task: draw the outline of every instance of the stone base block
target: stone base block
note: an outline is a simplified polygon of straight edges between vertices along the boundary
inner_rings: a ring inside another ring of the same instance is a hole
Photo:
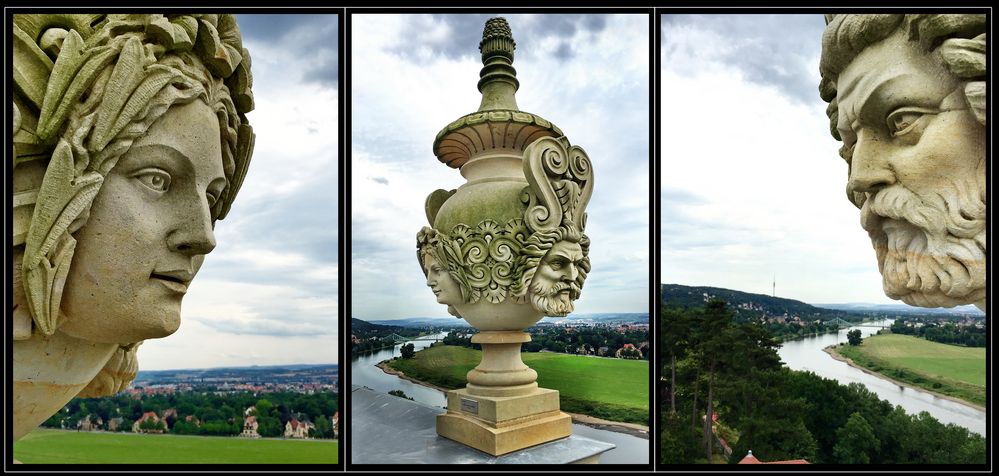
[[[531,394],[511,397],[495,397],[470,395],[466,388],[448,392],[448,412],[437,416],[437,434],[495,456],[504,454],[570,436],[571,432],[571,417],[559,410],[558,390],[538,389]]]

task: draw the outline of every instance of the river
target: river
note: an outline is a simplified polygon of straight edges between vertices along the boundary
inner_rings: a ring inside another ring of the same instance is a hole
[[[986,435],[986,413],[970,406],[962,404],[916,389],[902,386],[864,372],[845,363],[834,359],[822,350],[827,346],[847,341],[846,334],[849,330],[860,329],[863,337],[875,334],[879,328],[865,324],[841,330],[837,333],[832,333],[790,341],[783,343],[778,352],[783,362],[791,369],[811,371],[820,376],[837,380],[842,384],[857,382],[863,384],[882,399],[889,401],[893,405],[901,405],[910,415],[925,411],[944,424],[953,423],[982,435]],[[890,326],[893,320],[886,320],[886,324]]]
[[[351,384],[365,386],[377,391],[386,393],[392,390],[401,390],[408,396],[417,401],[442,408],[446,407],[446,399],[443,392],[404,380],[396,376],[385,373],[374,365],[380,362],[400,355],[401,344],[391,349],[385,349],[351,359]],[[578,424],[573,424],[573,434],[615,444],[616,448],[601,455],[600,464],[633,464],[649,462],[649,440],[622,433],[598,429]],[[414,347],[418,350],[428,347],[432,341],[426,340],[413,340]],[[443,337],[446,332],[432,337]]]

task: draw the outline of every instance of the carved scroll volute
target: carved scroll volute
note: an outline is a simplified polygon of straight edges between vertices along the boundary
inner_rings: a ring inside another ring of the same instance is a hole
[[[563,138],[544,137],[534,142],[525,149],[523,167],[525,176],[530,185],[525,191],[524,201],[527,205],[524,216],[525,221],[530,230],[539,231],[553,230],[564,224],[572,223],[578,230],[584,230],[586,219],[585,209],[592,193],[593,181],[593,173],[590,161],[584,150],[577,146],[567,147],[568,141]]]

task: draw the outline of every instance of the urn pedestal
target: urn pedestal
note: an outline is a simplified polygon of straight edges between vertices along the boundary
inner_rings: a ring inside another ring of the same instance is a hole
[[[523,363],[520,352],[522,344],[531,340],[529,334],[521,331],[485,331],[473,336],[472,342],[482,345],[483,357],[479,365],[467,374],[468,384],[465,388],[447,392],[447,413],[437,416],[437,434],[494,455],[500,455],[571,435],[571,417],[560,411],[558,390],[538,388],[536,381],[537,373]]]

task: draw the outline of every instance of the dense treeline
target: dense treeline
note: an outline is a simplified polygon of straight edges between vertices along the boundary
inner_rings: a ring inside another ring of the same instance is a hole
[[[365,353],[387,348],[393,348],[396,344],[395,340],[388,338],[372,338],[350,344],[352,358]]]
[[[739,462],[750,450],[762,461],[805,459],[812,463],[844,464],[855,463],[874,464],[985,463],[985,439],[957,425],[943,425],[928,414],[909,415],[900,407],[893,407],[859,384],[843,385],[808,372],[793,371],[783,367],[776,352],[778,345],[765,329],[754,323],[735,323],[733,312],[724,301],[711,300],[702,308],[687,309],[664,306],[661,326],[664,362],[661,458],[665,464],[718,462],[721,446],[717,434],[732,448],[728,463]],[[704,416],[717,414],[717,425]]]
[[[627,344],[631,344],[640,352],[643,359],[648,360],[648,331],[643,328],[629,328],[621,332],[618,328],[604,325],[583,327],[576,327],[569,329],[562,327],[535,327],[528,330],[531,334],[533,340],[523,345],[524,351],[535,352],[546,350],[553,352],[576,354],[587,354],[608,357],[614,357],[617,350],[621,349]],[[628,353],[634,358],[638,358],[638,354]]]
[[[350,330],[353,335],[362,339],[366,339],[376,337],[384,337],[395,334],[405,337],[415,337],[421,335],[423,331],[419,329],[399,326],[375,324],[352,317]]]
[[[986,328],[980,328],[973,326],[958,326],[950,322],[938,323],[929,323],[918,327],[903,319],[897,319],[890,328],[892,333],[910,335],[941,343],[959,345],[970,347],[985,347],[986,337]]]
[[[161,429],[177,434],[232,436],[242,433],[245,413],[249,407],[256,407],[252,414],[257,417],[259,435],[266,437],[277,437],[283,434],[287,422],[293,418],[310,421],[316,426],[310,436],[320,438],[333,438],[333,433],[330,418],[337,409],[337,396],[326,392],[310,394],[287,392],[256,394],[250,392],[228,393],[219,395],[211,392],[183,392],[181,393],[148,395],[136,398],[124,392],[110,397],[86,398],[74,398],[63,409],[44,422],[42,426],[57,428],[76,428],[79,422],[89,416],[93,422],[99,417],[103,422],[103,428],[107,428],[112,419],[121,418],[116,431],[132,431],[132,425],[147,412],[154,412],[162,418],[168,409],[175,409],[177,414],[166,417]],[[156,423],[140,423],[141,429],[155,429]]]

